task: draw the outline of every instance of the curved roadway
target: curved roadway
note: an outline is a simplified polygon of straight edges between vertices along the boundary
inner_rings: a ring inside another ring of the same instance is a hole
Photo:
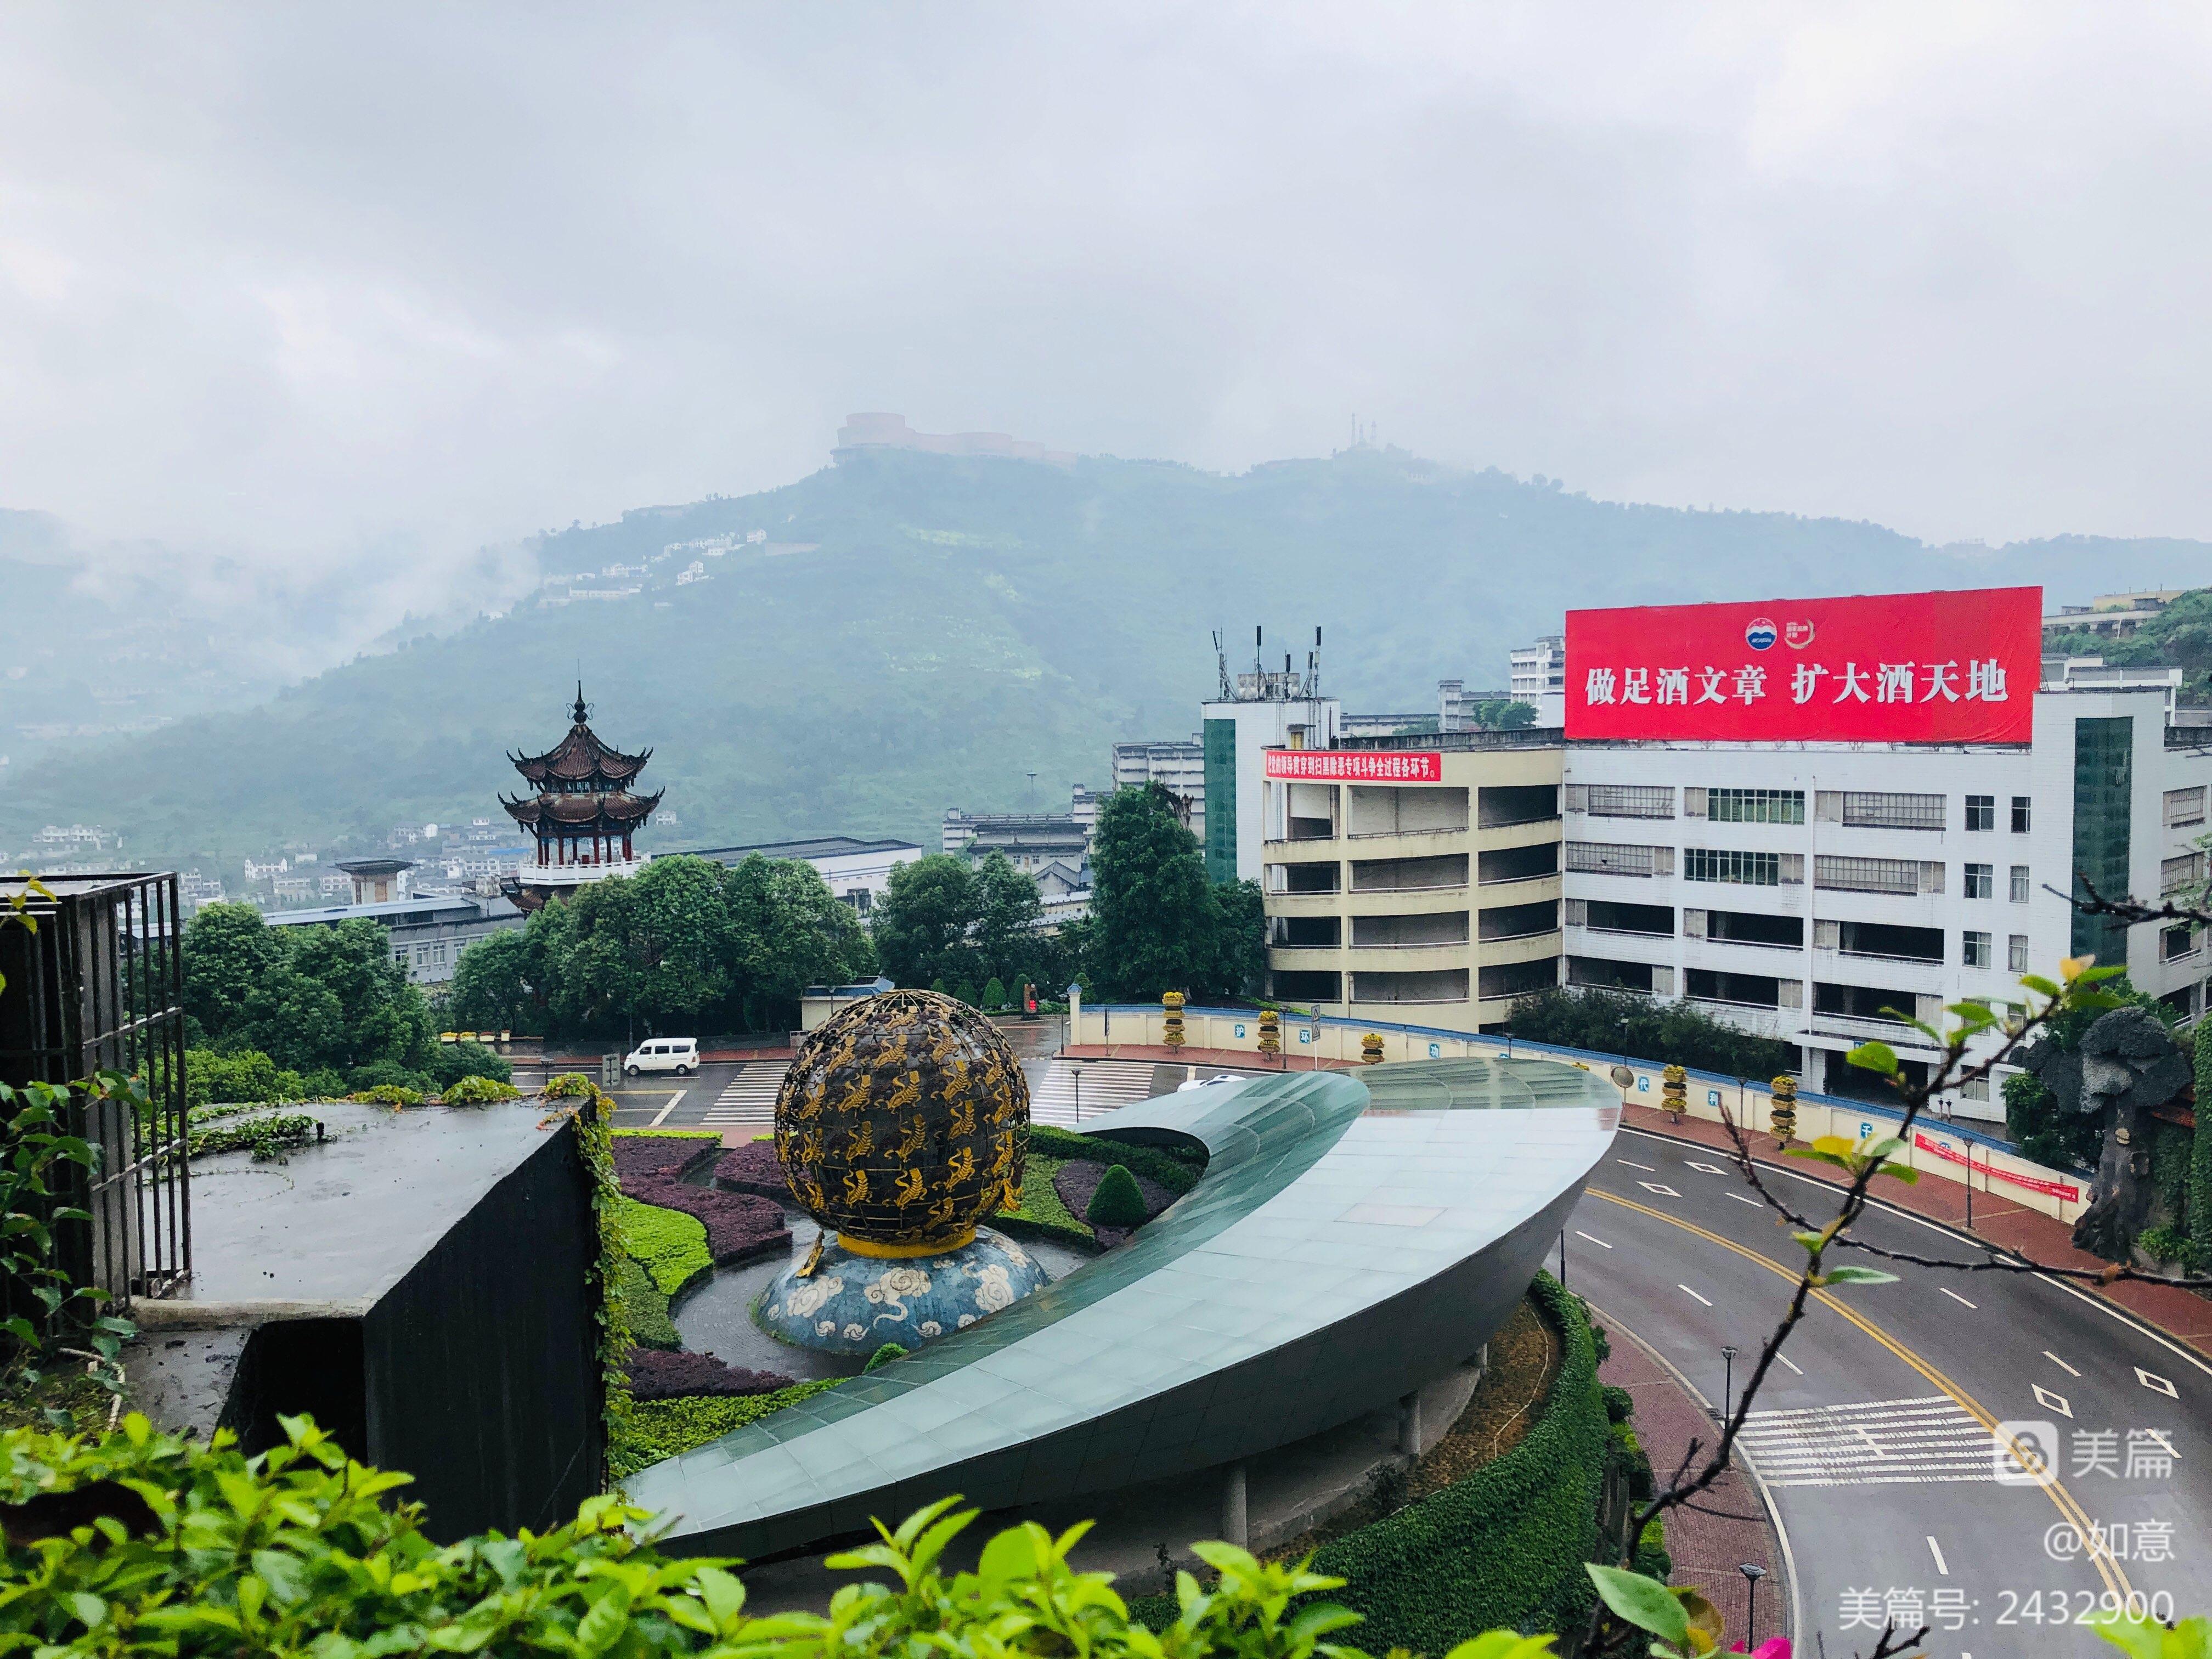
[[[1930,1656],[2083,1654],[2112,1650],[2075,1621],[2132,1591],[2181,1613],[2212,1613],[2212,1365],[2098,1297],[2041,1277],[1881,1265],[1901,1274],[1898,1285],[1836,1287],[1809,1310],[1761,1391],[1747,1437],[1748,1460],[1767,1484],[1786,1533],[1801,1653],[1870,1651],[1883,1613],[1929,1619]],[[1626,1128],[1594,1176],[1565,1233],[1568,1285],[1661,1352],[1717,1406],[1725,1384],[1723,1344],[1738,1346],[1735,1382],[1783,1311],[1802,1253],[1729,1164],[1711,1150]],[[2059,1455],[2051,1487],[1999,1482],[1998,1423],[2047,1423]],[[1972,1254],[1948,1230],[1896,1210],[1875,1208],[1858,1231],[1869,1242],[1930,1255]],[[1832,1216],[1836,1189],[1812,1178],[1769,1169],[1774,1188],[1810,1217]],[[2096,1560],[2075,1541],[2104,1528],[2111,1553]]]

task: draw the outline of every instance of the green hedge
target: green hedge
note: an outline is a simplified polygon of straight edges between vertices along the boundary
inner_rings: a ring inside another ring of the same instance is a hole
[[[1117,1163],[1110,1166],[1093,1193],[1084,1218],[1095,1227],[1132,1228],[1142,1225],[1147,1218],[1145,1200],[1134,1177],[1125,1165]]]
[[[1597,1381],[1597,1352],[1585,1307],[1548,1276],[1539,1273],[1530,1294],[1562,1339],[1563,1362],[1541,1416],[1517,1446],[1460,1481],[1320,1549],[1312,1568],[1348,1581],[1328,1598],[1366,1616],[1358,1638],[1372,1651],[1399,1646],[1436,1656],[1484,1630],[1505,1626],[1526,1631],[1577,1629],[1586,1620],[1593,1592],[1583,1566],[1598,1549],[1597,1511],[1610,1432],[1607,1404]]]
[[[617,1304],[631,1340],[647,1347],[673,1350],[681,1346],[680,1335],[670,1316],[669,1298],[656,1287],[643,1265],[624,1255],[617,1260],[611,1269],[610,1289],[612,1300]]]
[[[610,1473],[618,1480],[660,1461],[701,1445],[837,1384],[842,1379],[830,1378],[799,1382],[788,1389],[753,1395],[686,1396],[666,1400],[632,1401],[623,1424],[610,1449]]]
[[[672,1298],[696,1278],[712,1273],[705,1225],[695,1217],[623,1196],[613,1206],[625,1252],[645,1267],[657,1290]]]
[[[1034,1150],[1024,1164],[1022,1202],[1017,1209],[1000,1212],[988,1224],[1000,1231],[1018,1237],[1040,1237],[1067,1243],[1081,1249],[1096,1250],[1098,1244],[1091,1227],[1067,1210],[1058,1194],[1053,1177],[1066,1161],[1058,1158],[1036,1156]]]
[[[1150,1179],[1178,1197],[1195,1187],[1203,1172],[1203,1160],[1194,1164],[1158,1148],[1096,1138],[1045,1125],[1032,1123],[1028,1135],[1030,1156],[1122,1164],[1133,1174]]]

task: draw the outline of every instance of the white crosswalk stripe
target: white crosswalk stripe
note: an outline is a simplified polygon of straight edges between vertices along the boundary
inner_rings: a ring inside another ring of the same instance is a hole
[[[1084,1120],[1152,1097],[1153,1068],[1151,1062],[1102,1061],[1083,1062],[1054,1060],[1041,1081],[1031,1076],[1031,1113],[1033,1121],[1066,1127]]]
[[[744,1062],[701,1119],[703,1127],[773,1127],[775,1100],[787,1067],[776,1062]]]
[[[1830,1486],[1893,1484],[1995,1483],[1998,1443],[1984,1426],[1948,1395],[1753,1412],[1738,1439],[1770,1486]]]

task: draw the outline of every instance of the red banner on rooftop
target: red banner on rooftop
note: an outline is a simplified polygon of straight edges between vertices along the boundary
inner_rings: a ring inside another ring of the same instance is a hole
[[[2032,735],[2033,701],[2040,674],[2042,589],[2021,588],[1568,611],[1565,621],[1565,730],[1570,738],[2027,744]]]
[[[1265,777],[1282,780],[1390,783],[1437,783],[1442,781],[1442,757],[1439,751],[1408,751],[1270,749],[1265,754]]]

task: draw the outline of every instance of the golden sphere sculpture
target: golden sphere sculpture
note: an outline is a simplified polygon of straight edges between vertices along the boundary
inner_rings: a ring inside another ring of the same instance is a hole
[[[1030,1113],[1030,1090],[1013,1051],[1000,1031],[979,1012],[941,994],[902,989],[866,999],[839,1011],[804,1040],[779,1093],[775,1113],[775,1146],[794,1198],[844,1245],[860,1255],[917,1255],[956,1249],[973,1237],[977,1224],[1019,1202]]]

